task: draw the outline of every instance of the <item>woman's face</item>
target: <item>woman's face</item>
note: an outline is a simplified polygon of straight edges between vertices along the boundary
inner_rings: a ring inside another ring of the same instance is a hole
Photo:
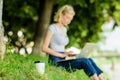
[[[66,25],[70,24],[70,23],[73,18],[73,14],[64,14],[66,15],[62,15],[61,19],[61,23],[64,25]]]

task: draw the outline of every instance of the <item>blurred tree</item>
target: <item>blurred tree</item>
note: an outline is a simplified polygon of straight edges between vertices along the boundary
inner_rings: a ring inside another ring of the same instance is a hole
[[[3,14],[4,12],[3,17],[3,23],[5,27],[5,31],[6,31],[5,35],[8,35],[8,32],[11,31],[13,32],[13,35],[10,37],[12,38],[11,43],[15,45],[15,43],[17,39],[18,38],[17,33],[20,29],[22,30],[25,36],[26,38],[27,36],[27,40],[28,42],[32,40],[33,40],[33,36],[35,28],[38,18],[38,11],[37,13],[39,5],[38,0],[36,0],[36,3],[35,1],[27,0],[9,0],[5,1],[7,0],[4,1]]]
[[[118,25],[120,25],[120,7],[119,5],[120,1],[118,0],[48,0],[38,0],[34,1],[28,0],[6,0],[4,1],[3,14],[3,24],[5,28],[6,33],[4,34],[8,35],[7,33],[10,31],[12,31],[14,35],[10,36],[12,45],[16,46],[16,42],[18,39],[17,32],[20,30],[22,30],[26,39],[27,42],[32,41],[34,36],[34,40],[35,44],[33,48],[33,53],[37,54],[40,53],[40,48],[42,41],[43,37],[47,27],[48,27],[49,21],[51,19],[51,24],[53,21],[53,16],[59,7],[65,4],[69,4],[73,6],[75,10],[76,14],[73,20],[69,26],[68,29],[68,34],[70,38],[71,43],[67,46],[75,46],[79,48],[84,46],[83,45],[87,42],[96,42],[100,39],[99,34],[101,31],[101,25],[107,20],[109,16],[112,16],[115,20]],[[52,18],[51,17],[50,19],[50,15],[52,16]],[[52,8],[53,5],[53,10]],[[54,5],[53,3],[54,1]],[[52,13],[52,15],[51,14]]]
[[[71,3],[75,3],[77,4],[73,5],[76,12],[76,14],[74,18],[74,19],[69,27],[69,29],[68,33],[70,36],[71,44],[70,42],[69,46],[73,46],[71,45],[78,47],[83,47],[83,45],[87,42],[97,42],[99,39],[99,32],[101,32],[101,26],[103,23],[105,19],[103,15],[103,11],[104,7],[100,5],[103,3],[101,3],[97,0],[86,0],[79,2],[78,0]]]
[[[43,39],[45,33],[50,22],[51,15],[52,11],[53,4],[53,0],[39,0],[40,5],[39,6],[39,17],[36,29],[35,33],[35,37],[33,51],[32,53],[35,54],[40,54],[41,52],[41,46]]]
[[[0,59],[3,59],[4,57],[5,51],[5,47],[4,34],[4,28],[2,24],[2,16],[3,4],[3,0],[0,0]]]

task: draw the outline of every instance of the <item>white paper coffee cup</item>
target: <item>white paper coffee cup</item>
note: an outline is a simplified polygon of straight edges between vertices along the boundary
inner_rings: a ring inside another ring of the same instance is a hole
[[[39,61],[35,61],[36,69],[40,74],[44,74],[45,72],[45,62]]]

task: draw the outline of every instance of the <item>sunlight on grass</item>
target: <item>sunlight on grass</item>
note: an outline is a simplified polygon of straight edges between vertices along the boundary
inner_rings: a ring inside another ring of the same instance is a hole
[[[84,70],[79,70],[75,72],[71,72],[71,73],[64,70],[64,69],[56,67],[49,65],[47,61],[47,57],[44,57],[36,55],[29,55],[25,57],[18,54],[6,54],[6,56],[4,60],[2,61],[0,61],[0,80],[89,80],[88,76],[86,76],[86,74],[82,71]],[[40,60],[41,60],[45,62],[46,64],[46,68],[45,73],[44,75],[40,75],[36,70],[34,62],[39,60]]]

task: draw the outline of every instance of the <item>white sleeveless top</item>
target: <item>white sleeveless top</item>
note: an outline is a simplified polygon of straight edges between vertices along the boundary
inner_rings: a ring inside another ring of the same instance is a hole
[[[65,37],[63,36],[61,32],[58,28],[57,25],[53,24],[52,23],[49,27],[49,28],[52,32],[52,36],[49,47],[55,51],[60,52],[64,52],[65,51],[65,47],[69,42],[69,40],[67,34],[67,30],[64,26]]]

